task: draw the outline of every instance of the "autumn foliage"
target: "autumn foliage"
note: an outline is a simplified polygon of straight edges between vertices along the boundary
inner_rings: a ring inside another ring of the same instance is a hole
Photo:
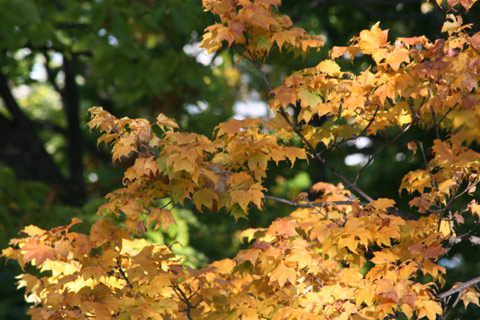
[[[212,137],[182,132],[175,120],[160,114],[153,123],[145,119],[118,118],[99,107],[91,108],[89,127],[102,133],[98,141],[112,146],[113,162],[135,157],[134,163],[123,174],[123,187],[106,195],[107,203],[98,209],[99,219],[85,235],[70,230],[81,220],[74,219],[70,225],[46,231],[31,225],[22,230],[25,237],[11,240],[11,246],[1,252],[4,257],[17,260],[23,269],[27,263],[42,271],[41,276],[23,272],[19,281],[33,305],[29,312],[33,319],[389,319],[396,317],[435,320],[452,306],[451,296],[459,297],[466,306],[471,302],[477,304],[480,294],[471,286],[480,280],[444,289],[446,269],[437,263],[457,242],[469,240],[455,231],[467,215],[480,219],[480,206],[474,198],[480,167],[480,154],[469,148],[480,141],[479,83],[480,79],[480,33],[472,34],[454,7],[459,4],[467,11],[475,1],[449,1],[443,39],[430,40],[422,36],[391,40],[378,23],[353,38],[348,46],[332,48],[329,59],[284,78],[282,86],[272,88],[261,66],[273,49],[300,56],[322,47],[323,40],[293,25],[289,17],[278,13],[279,0],[203,0],[204,9],[219,17],[218,22],[206,29],[201,46],[212,53],[227,46],[257,68],[270,92],[270,106],[273,116],[268,119],[231,120],[217,125]],[[251,207],[262,209],[267,199],[298,207],[289,217],[276,219],[267,229],[247,229],[241,234],[252,245],[234,258],[217,261],[198,271],[189,267],[165,245],[150,244],[141,236],[151,227],[167,230],[176,222],[168,207],[191,201],[198,210],[212,212],[227,211],[234,219],[247,218]],[[435,132],[431,148],[425,148],[421,142],[411,141],[404,148],[422,155],[424,165],[408,173],[399,184],[400,196],[409,198],[410,212],[399,211],[394,200],[385,198],[374,199],[358,187],[357,182],[366,166],[360,170],[355,181],[350,181],[322,156],[324,150],[337,148],[345,142],[361,136],[376,136],[390,128],[399,133],[389,144],[412,127]],[[322,164],[342,182],[336,185],[318,181],[311,188],[314,200],[306,192],[293,201],[271,197],[264,185],[270,167],[283,161],[293,166],[300,161]],[[359,55],[370,59],[371,65],[357,74],[342,70],[336,60],[346,57],[354,62]],[[313,117],[322,117],[326,122],[320,127],[312,123]],[[293,105],[297,108],[297,114],[287,112]]]

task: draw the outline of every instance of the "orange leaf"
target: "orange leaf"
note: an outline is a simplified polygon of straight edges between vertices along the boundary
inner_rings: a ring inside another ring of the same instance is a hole
[[[291,284],[295,284],[296,280],[296,273],[295,269],[287,267],[282,263],[280,263],[278,267],[272,271],[270,278],[270,282],[276,281],[279,283],[280,287],[283,287],[287,281],[291,283]]]
[[[162,113],[158,115],[155,124],[157,124],[161,129],[165,131],[166,129],[164,128],[170,129],[175,128],[179,128],[179,127],[175,119],[169,118],[167,117]]]
[[[29,262],[34,260],[34,264],[38,266],[42,264],[45,260],[50,259],[54,259],[55,255],[54,248],[41,242],[37,239],[33,239],[25,244],[21,249],[21,251],[24,255],[23,259],[25,263]]]
[[[372,205],[375,209],[380,210],[384,210],[387,208],[389,208],[394,207],[395,203],[395,201],[391,199],[385,198],[380,198],[376,200],[371,202],[370,205]]]
[[[383,47],[386,45],[387,41],[388,34],[388,30],[381,30],[379,27],[380,22],[378,22],[372,26],[370,30],[364,30],[360,32],[360,38],[359,45],[361,49],[364,54],[371,54],[375,53],[378,49]]]

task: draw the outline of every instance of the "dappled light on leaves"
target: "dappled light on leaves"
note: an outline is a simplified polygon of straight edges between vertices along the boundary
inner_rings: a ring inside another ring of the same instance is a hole
[[[17,261],[25,272],[18,277],[18,285],[25,288],[27,301],[34,303],[29,312],[33,319],[360,319],[436,319],[448,309],[451,296],[455,295],[467,306],[479,303],[479,294],[473,286],[480,281],[476,278],[444,290],[447,269],[438,262],[461,238],[455,229],[467,218],[480,219],[480,205],[474,198],[480,167],[480,154],[473,150],[480,141],[478,86],[480,79],[480,34],[472,34],[460,15],[449,14],[443,27],[444,39],[430,40],[422,36],[392,40],[380,22],[361,32],[345,47],[333,47],[330,58],[287,76],[279,87],[273,88],[261,68],[272,48],[304,55],[323,46],[323,40],[294,25],[289,17],[279,14],[280,0],[203,0],[204,9],[216,15],[220,21],[206,28],[201,46],[212,53],[226,46],[257,67],[270,92],[270,106],[273,116],[267,119],[232,119],[218,124],[210,137],[183,131],[176,120],[160,113],[153,122],[146,119],[118,118],[100,107],[90,108],[89,129],[101,131],[97,142],[111,146],[113,162],[126,164],[121,187],[105,195],[106,203],[98,208],[98,219],[86,234],[71,231],[82,221],[76,218],[68,225],[46,230],[28,225],[1,255]],[[177,224],[172,207],[189,205],[206,214],[230,214],[234,220],[247,219],[252,210],[262,211],[268,199],[298,208],[286,217],[279,217],[265,228],[249,228],[239,235],[247,245],[232,258],[213,262],[200,269],[190,268],[170,246],[146,242],[145,233],[150,229],[168,231]],[[435,134],[426,149],[421,141],[409,141],[403,148],[422,158],[424,165],[408,172],[398,184],[400,196],[409,200],[409,212],[399,211],[396,200],[385,197],[373,198],[356,185],[361,173],[373,160],[374,154],[351,182],[321,155],[327,149],[336,150],[340,145],[356,138],[382,136],[389,129],[400,133],[387,146],[412,127]],[[292,168],[299,165],[323,165],[342,182],[335,184],[319,181],[292,201],[272,196],[267,188],[269,169],[282,163]],[[342,69],[339,59],[344,56],[354,63],[359,56],[370,57],[371,64],[357,73]],[[446,1],[450,7],[461,5],[467,11],[475,1]],[[26,264],[39,270],[36,275],[27,272]],[[314,118],[326,119],[322,125],[315,124]],[[298,113],[287,113],[289,107],[297,108]]]

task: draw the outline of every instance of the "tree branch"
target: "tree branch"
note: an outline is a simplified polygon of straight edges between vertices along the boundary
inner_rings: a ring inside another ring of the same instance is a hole
[[[365,165],[360,169],[355,178],[353,182],[356,186],[356,184],[360,176],[363,172],[372,162],[382,151],[394,142],[407,131],[408,131],[412,124],[408,124],[404,129],[391,140],[389,141],[385,144],[371,156],[370,155],[369,159]]]
[[[80,104],[78,92],[78,87],[75,80],[77,69],[77,60],[75,55],[68,59],[64,54],[63,59],[63,68],[65,75],[65,82],[63,100],[65,112],[67,120],[67,132],[66,136],[67,142],[67,157],[69,165],[70,177],[70,190],[72,202],[82,204],[86,197],[86,191],[84,178],[83,155],[83,140],[82,133],[80,129],[80,123],[79,114]]]
[[[442,299],[443,299],[457,293],[460,293],[469,287],[474,285],[478,283],[480,283],[480,277],[476,277],[457,286],[440,294],[437,295],[437,298]]]
[[[315,202],[303,203],[295,202],[282,198],[269,195],[264,195],[265,199],[266,199],[286,204],[294,207],[305,208],[324,207],[342,205],[353,205],[356,201],[354,200],[337,201],[323,202]],[[408,214],[392,208],[386,208],[386,212],[393,215],[401,217],[406,220],[414,220],[415,218]],[[368,202],[358,201],[356,202],[360,205],[367,206],[370,204]]]
[[[23,112],[14,97],[8,84],[8,81],[5,75],[0,70],[0,95],[6,108],[12,116],[15,124],[14,129],[20,131],[24,139],[28,143],[17,147],[24,149],[26,154],[30,157],[36,158],[37,166],[43,173],[48,172],[48,174],[40,174],[44,177],[43,181],[56,184],[64,184],[65,182],[56,164],[46,150],[43,142],[37,135],[34,129],[34,125],[28,117]],[[11,132],[7,137],[11,136],[15,136]]]
[[[280,108],[280,113],[287,123],[292,129],[301,139],[310,152],[314,155],[317,160],[318,160],[329,170],[337,177],[351,190],[355,192],[361,196],[361,197],[370,202],[375,200],[358,187],[352,183],[345,177],[341,174],[321,156],[310,143],[300,131],[293,123],[290,119],[287,113],[283,107]],[[265,74],[256,60],[249,59],[247,56],[243,55],[246,59],[252,62],[257,70],[261,75],[269,90],[271,92],[273,89],[270,83]]]
[[[50,58],[47,51],[45,50],[43,53],[44,56],[46,61],[45,62],[45,67],[47,75],[47,78],[48,80],[55,90],[56,91],[57,91],[63,99],[64,97],[65,99],[63,90],[61,89],[55,79],[56,76],[54,72],[50,67]]]
[[[420,140],[419,144],[422,155],[424,161],[425,167],[428,172],[432,186],[437,193],[438,191],[438,189],[435,181],[430,169],[423,146],[423,144]]]
[[[191,304],[189,299],[195,294],[193,294],[189,297],[187,297],[185,293],[182,290],[177,284],[175,284],[171,286],[178,297],[182,302],[186,304],[186,308],[185,312],[187,317],[189,320],[193,320],[192,316],[191,315],[191,309],[195,308],[191,305]]]
[[[432,116],[432,121],[434,128],[437,139],[441,140],[440,139],[439,130],[438,125],[436,121],[436,114],[434,110],[432,105],[430,105],[430,109]]]
[[[117,257],[117,266],[120,273],[122,277],[126,282],[129,287],[132,288],[133,288],[133,286],[126,275],[121,266],[121,264],[120,257]]]

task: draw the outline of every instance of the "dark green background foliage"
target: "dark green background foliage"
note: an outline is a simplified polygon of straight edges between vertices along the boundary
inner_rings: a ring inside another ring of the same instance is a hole
[[[201,39],[204,28],[213,22],[213,17],[204,13],[199,0],[97,0],[91,1],[69,0],[0,0],[0,220],[0,248],[4,248],[23,226],[33,224],[46,228],[68,223],[73,216],[79,216],[86,222],[76,230],[86,232],[95,219],[96,210],[104,195],[120,185],[122,172],[129,163],[112,164],[108,150],[96,146],[96,134],[86,130],[86,109],[98,104],[117,116],[142,117],[153,119],[161,112],[178,119],[183,131],[193,131],[211,136],[214,125],[233,116],[232,107],[236,101],[248,100],[252,94],[259,100],[267,101],[268,92],[256,71],[232,51],[216,53],[210,65],[203,65],[192,50]],[[440,29],[446,13],[433,5],[428,13],[422,13],[420,0],[391,1],[387,0],[286,0],[279,11],[290,16],[294,23],[313,34],[326,36],[326,47],[302,60],[290,54],[273,50],[264,68],[271,83],[277,85],[294,70],[315,65],[326,56],[332,45],[345,45],[351,37],[380,20],[382,29],[390,28],[390,37],[424,35],[428,37],[441,37]],[[236,222],[226,214],[199,213],[191,205],[173,210],[179,224],[167,232],[148,231],[148,239],[169,244],[178,243],[174,248],[191,266],[201,266],[212,260],[234,256],[242,245],[235,235],[241,229],[266,226],[277,217],[286,215],[292,208],[268,201],[263,212],[251,211],[249,219]],[[404,174],[422,160],[407,153],[405,143],[413,139],[431,141],[429,134],[420,136],[413,130],[379,156],[360,178],[359,186],[372,196],[398,198],[398,187]],[[298,164],[293,170],[288,166],[273,168],[266,184],[271,194],[291,199],[319,180],[338,182],[317,162]],[[15,276],[19,270],[15,262],[2,265],[0,272],[0,319],[26,319],[22,292],[15,289]],[[327,157],[352,180],[359,166],[346,166],[343,161],[346,156],[357,153],[370,156],[397,132],[393,130],[385,132],[385,139],[378,138],[362,150],[351,144],[328,152]],[[466,280],[475,276],[480,266],[473,247],[456,248],[462,263],[449,271],[456,280]],[[344,67],[357,71],[365,67],[361,60],[356,65],[340,60]],[[465,16],[466,22],[474,22],[475,10]],[[463,314],[462,307],[457,307],[460,316],[470,319],[476,316]],[[408,204],[400,202],[400,207],[408,212]],[[470,308],[473,315],[478,309]]]

